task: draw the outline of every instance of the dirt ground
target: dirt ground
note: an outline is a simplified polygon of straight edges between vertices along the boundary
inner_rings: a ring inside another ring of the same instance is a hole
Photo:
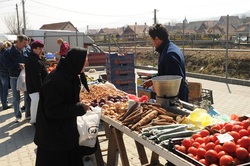
[[[220,76],[225,76],[226,70],[228,71],[228,77],[249,80],[250,78],[250,50],[237,50],[229,49],[228,54],[227,54],[225,49],[223,50],[207,50],[203,49],[195,50],[184,50],[184,54],[186,63],[186,68],[187,72],[191,72],[205,74]],[[137,49],[136,54],[135,61],[136,65],[151,66],[157,66],[158,53],[153,53],[152,47],[151,49]]]

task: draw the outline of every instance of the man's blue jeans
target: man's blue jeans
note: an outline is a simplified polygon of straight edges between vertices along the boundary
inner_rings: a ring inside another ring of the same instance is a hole
[[[9,75],[8,73],[0,72],[0,95],[1,99],[2,107],[5,108],[8,106],[7,102],[8,92],[9,84],[10,80]]]
[[[13,104],[15,116],[17,118],[21,118],[22,116],[20,106],[20,91],[17,91],[17,79],[19,78],[15,77],[11,77],[10,79],[10,83],[12,91],[13,99]]]

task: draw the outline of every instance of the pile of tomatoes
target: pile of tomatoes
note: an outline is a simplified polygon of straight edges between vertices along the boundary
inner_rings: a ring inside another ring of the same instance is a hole
[[[246,163],[250,162],[250,118],[241,121],[237,121],[221,123],[212,125],[211,129],[218,132],[218,133],[211,134],[211,131],[204,129],[188,138],[183,139],[181,145],[175,145],[176,150],[180,151],[185,154],[201,163],[202,164],[208,166],[232,166]],[[233,137],[233,140],[228,141],[221,143],[217,136],[224,134],[227,133]]]

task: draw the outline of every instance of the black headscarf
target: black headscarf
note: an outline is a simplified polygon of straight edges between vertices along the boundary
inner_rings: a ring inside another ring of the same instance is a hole
[[[64,72],[68,74],[68,76],[72,76],[79,75],[80,73],[80,78],[82,83],[88,92],[89,92],[89,89],[87,84],[87,80],[84,73],[81,73],[81,71],[85,63],[87,54],[87,50],[83,48],[77,47],[72,47],[67,53],[66,57],[62,57],[57,67],[58,68]],[[62,67],[62,66],[66,66],[67,67]]]

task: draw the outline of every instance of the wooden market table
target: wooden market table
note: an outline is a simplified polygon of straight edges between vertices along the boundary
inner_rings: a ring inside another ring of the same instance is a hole
[[[121,160],[123,166],[130,166],[123,138],[123,134],[125,134],[133,139],[134,139],[136,147],[139,157],[141,164],[142,165],[154,165],[158,164],[159,166],[159,159],[158,161],[159,156],[165,158],[168,162],[172,163],[177,166],[192,166],[193,164],[187,161],[157,144],[151,141],[146,140],[139,136],[137,132],[131,130],[127,127],[106,116],[102,115],[101,120],[105,123],[103,124],[109,127],[108,131],[106,128],[105,132],[108,138],[108,147],[107,162],[107,166],[115,166],[116,164],[116,157],[117,151],[119,152]],[[145,149],[144,146],[152,151],[150,162],[148,162],[148,158],[147,158]],[[99,161],[98,166],[99,166],[103,165],[103,159],[100,164],[100,162]],[[100,157],[100,152],[97,152],[98,156]]]

